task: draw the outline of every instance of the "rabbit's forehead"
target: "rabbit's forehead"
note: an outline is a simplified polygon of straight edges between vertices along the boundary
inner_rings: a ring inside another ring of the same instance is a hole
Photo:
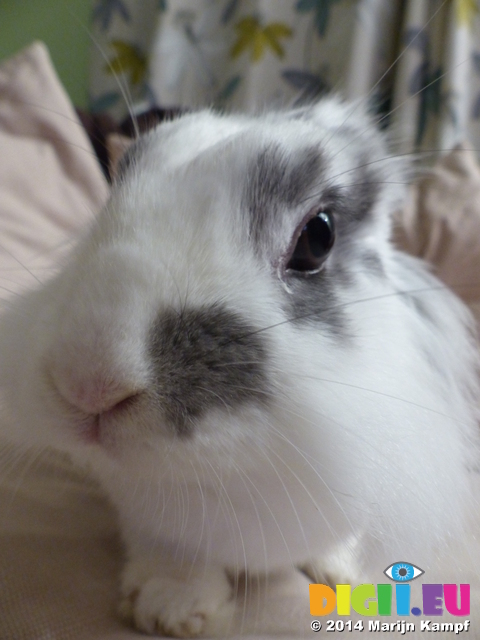
[[[155,211],[163,210],[162,217],[173,215],[182,206],[194,217],[203,217],[208,210],[221,212],[221,224],[225,223],[224,209],[238,210],[251,229],[249,236],[263,244],[262,236],[271,238],[273,228],[278,241],[288,239],[293,229],[311,209],[326,206],[336,210],[339,216],[339,230],[371,219],[374,206],[380,195],[383,166],[377,159],[383,155],[376,136],[371,134],[366,145],[365,130],[351,122],[326,126],[319,120],[280,115],[262,119],[216,116],[208,112],[185,117],[158,129],[134,146],[133,163],[137,169],[126,176],[129,194],[134,201],[140,192],[144,202],[148,193],[156,204]]]
[[[184,166],[210,150],[214,152],[219,150],[233,138],[246,133],[254,127],[258,126],[258,122],[239,117],[221,117],[205,111],[200,113],[182,117],[172,123],[162,124],[148,136],[138,150],[141,153],[147,153],[151,156],[161,157],[165,167],[170,169]]]
[[[345,145],[346,136],[349,137],[349,156],[356,153],[357,147],[353,133],[358,129],[352,125],[336,127],[332,129],[320,120],[294,117],[290,114],[276,114],[263,117],[229,116],[221,116],[206,112],[182,117],[172,123],[162,124],[136,146],[134,152],[136,156],[145,154],[150,158],[161,158],[164,166],[168,169],[182,167],[202,157],[214,159],[229,152],[232,147],[236,149],[239,162],[244,158],[261,152],[266,145],[280,145],[293,152],[298,148],[316,145],[319,150],[327,148],[333,151],[340,151]],[[228,160],[233,161],[233,155]]]

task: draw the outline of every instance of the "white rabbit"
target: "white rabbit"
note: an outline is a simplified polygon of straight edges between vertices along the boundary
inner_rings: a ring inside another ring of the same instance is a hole
[[[0,383],[11,437],[15,442],[54,446],[92,469],[118,510],[127,556],[123,578],[121,611],[142,630],[181,636],[229,633],[236,590],[244,577],[305,569],[314,580],[327,579],[333,556],[352,550],[345,580],[373,555],[424,561],[434,546],[461,532],[470,500],[469,476],[478,457],[478,356],[468,311],[421,263],[395,250],[390,242],[391,214],[402,200],[406,171],[400,159],[389,156],[384,140],[361,111],[332,97],[311,107],[256,117],[217,115],[208,111],[186,115],[158,127],[135,144],[122,165],[109,201],[58,276],[15,303],[0,321]]]

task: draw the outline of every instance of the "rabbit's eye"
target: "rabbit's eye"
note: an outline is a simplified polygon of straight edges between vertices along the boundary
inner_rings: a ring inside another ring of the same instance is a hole
[[[334,243],[335,235],[335,231],[333,217],[329,212],[324,211],[320,211],[303,226],[292,254],[286,268],[294,271],[314,273],[320,270]]]

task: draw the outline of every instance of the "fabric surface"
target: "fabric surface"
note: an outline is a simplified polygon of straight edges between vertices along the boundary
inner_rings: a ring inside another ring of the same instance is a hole
[[[117,116],[126,114],[127,102],[184,106],[211,106],[240,110],[288,104],[301,93],[310,97],[329,90],[338,91],[347,98],[365,100],[395,132],[401,132],[401,145],[404,152],[420,150],[428,157],[451,148],[465,137],[480,149],[480,17],[476,0],[195,0],[94,0],[91,26],[96,40],[92,48],[91,79],[91,108],[97,111],[108,109]]]
[[[125,626],[116,616],[115,607],[122,556],[115,514],[95,484],[63,456],[55,453],[38,457],[35,452],[21,454],[0,443],[0,640],[132,640],[146,637]],[[61,252],[89,221],[108,193],[104,179],[76,117],[52,69],[44,46],[37,44],[0,67],[0,145],[8,144],[8,153],[0,153],[0,270],[3,301],[33,281],[17,258],[41,280],[57,265]],[[414,189],[413,207],[400,214],[398,224],[404,227],[401,243],[415,254],[426,255],[438,263],[441,275],[448,279],[449,271],[475,284],[478,272],[478,239],[480,235],[480,171],[470,151],[459,151],[450,155]],[[283,627],[297,632],[282,637],[311,638],[310,617],[305,605],[308,580],[300,573],[286,581],[272,579],[267,586],[252,589],[245,607],[245,627],[256,626],[263,635]],[[474,555],[479,544],[473,533],[465,549],[455,545],[441,559],[437,582],[472,582],[472,609],[480,603],[477,566]],[[236,629],[240,630],[244,612],[241,601],[237,613]],[[477,619],[477,634],[471,632],[468,637],[480,639],[480,623]],[[455,271],[461,256],[465,256],[461,272]],[[112,140],[118,150],[126,141]],[[381,572],[366,581],[378,582]],[[430,237],[429,227],[440,229]]]
[[[79,122],[68,97],[56,76],[44,45],[37,43],[14,58],[0,65],[0,147],[2,151],[0,159],[1,209],[0,224],[0,258],[2,265],[2,286],[18,291],[19,285],[31,285],[58,261],[73,235],[80,230],[104,201],[107,195],[107,187],[86,134]]]
[[[395,229],[395,240],[400,247],[411,254],[423,258],[435,267],[435,273],[464,300],[470,305],[480,300],[480,281],[479,276],[480,254],[480,230],[479,226],[480,198],[480,178],[479,169],[474,150],[464,143],[439,160],[436,165],[412,187],[409,200],[403,211],[399,212]]]

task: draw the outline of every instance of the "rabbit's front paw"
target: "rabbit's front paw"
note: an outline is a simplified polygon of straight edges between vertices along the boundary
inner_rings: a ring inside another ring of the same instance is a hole
[[[315,558],[304,564],[300,568],[303,573],[315,583],[325,583],[334,588],[338,584],[352,584],[361,578],[361,570],[358,564],[356,550],[359,543],[359,537],[351,536],[348,540],[343,543],[338,545],[331,553],[321,558]]]
[[[231,586],[223,569],[214,567],[186,577],[181,571],[178,577],[171,575],[171,571],[152,576],[142,563],[131,563],[125,571],[122,589],[122,598],[119,610],[122,616],[130,621],[139,629],[147,633],[165,635],[183,638],[196,637],[207,635],[227,635],[232,621],[234,606]]]

